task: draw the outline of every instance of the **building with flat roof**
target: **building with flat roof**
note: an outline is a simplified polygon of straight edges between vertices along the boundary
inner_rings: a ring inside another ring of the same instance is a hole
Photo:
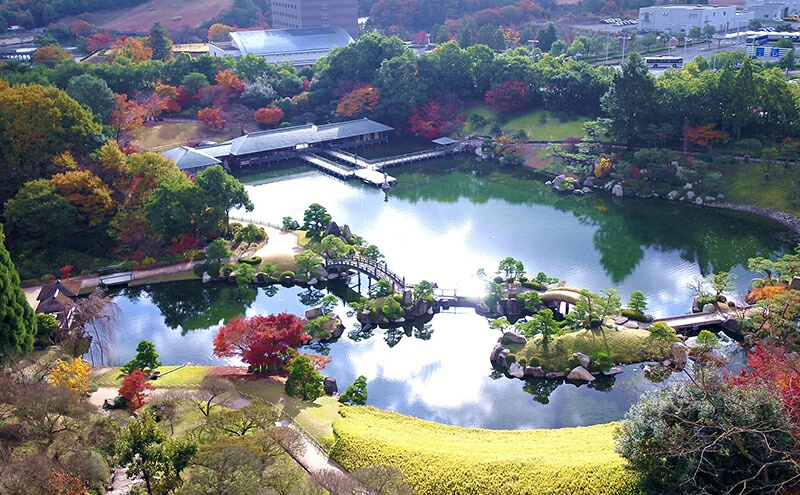
[[[277,28],[311,28],[316,27],[339,26],[346,30],[353,39],[358,39],[359,35],[358,14],[358,0],[276,0],[271,3],[272,25]]]
[[[336,148],[345,148],[376,143],[387,139],[389,133],[393,128],[369,119],[362,119],[321,125],[309,124],[263,131],[249,134],[216,145],[192,147],[182,146],[163,152],[162,155],[175,161],[179,169],[193,175],[217,163],[230,170],[230,165],[247,166],[296,157],[299,152],[325,147]]]
[[[336,26],[303,29],[283,29],[230,32],[230,42],[210,42],[209,47],[209,54],[216,57],[230,56],[237,57],[252,54],[266,58],[269,62],[276,63],[288,62],[296,66],[312,65],[320,58],[328,55],[334,46],[345,46],[355,41],[343,28]]]
[[[791,16],[800,13],[800,0],[745,0],[745,9],[754,13],[754,19],[761,21],[776,21],[780,22],[782,18]]]
[[[639,13],[638,26],[640,30],[646,30],[652,32],[669,32],[672,36],[681,33],[688,34],[693,27],[703,29],[707,26],[713,26],[716,33],[723,33],[737,30],[735,6],[695,5],[665,5],[640,8]]]

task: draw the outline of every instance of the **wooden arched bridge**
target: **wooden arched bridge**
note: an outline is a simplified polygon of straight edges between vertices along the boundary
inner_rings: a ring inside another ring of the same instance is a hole
[[[386,262],[382,261],[377,261],[369,258],[358,256],[349,257],[325,258],[325,265],[326,270],[334,269],[355,270],[368,276],[372,280],[388,279],[397,292],[401,292],[406,288],[405,277],[401,277],[388,269]]]

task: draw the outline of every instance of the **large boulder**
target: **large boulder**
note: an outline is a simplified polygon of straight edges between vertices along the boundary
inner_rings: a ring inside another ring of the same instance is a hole
[[[602,372],[603,375],[608,376],[612,376],[623,373],[622,369],[617,367],[613,367],[606,371]]]
[[[499,343],[494,346],[494,347],[490,355],[490,361],[492,362],[496,362],[498,358],[499,353],[503,350],[503,345]]]
[[[668,358],[674,366],[680,369],[684,368],[687,362],[688,356],[688,347],[682,343],[678,342],[674,342],[670,347],[667,354]]]
[[[678,192],[674,190],[671,190],[667,195],[667,199],[670,200],[675,200],[678,196]]]
[[[335,221],[332,221],[326,230],[325,235],[333,235],[337,237],[341,236],[341,230],[338,225]]]
[[[207,273],[209,272],[203,272],[202,277],[202,283],[204,284],[209,283],[212,279],[212,277]]]
[[[426,302],[421,299],[417,299],[413,304],[413,313],[415,317],[420,317],[427,313],[428,310]]]
[[[585,368],[588,368],[590,364],[590,360],[589,356],[583,353],[578,352],[571,354],[573,358],[578,360],[581,366]]]
[[[563,372],[549,372],[545,374],[545,378],[549,379],[553,379],[564,378],[567,374]]]
[[[617,197],[621,197],[624,196],[624,189],[622,185],[620,184],[615,184],[612,189],[612,195]]]
[[[324,314],[323,309],[321,306],[316,307],[310,308],[305,311],[305,318],[308,320],[312,320],[321,316]]]
[[[411,306],[413,302],[413,298],[412,291],[411,289],[405,289],[403,292],[401,302],[401,306],[406,307]]]
[[[255,275],[254,282],[258,285],[265,285],[269,283],[269,280],[265,273],[260,272]]]
[[[509,375],[513,376],[513,377],[522,379],[524,376],[524,369],[522,365],[518,362],[514,362],[508,367],[508,371]]]
[[[300,228],[300,225],[297,220],[292,220],[291,224],[290,225],[290,230],[296,230]]]
[[[526,366],[524,370],[524,375],[532,377],[541,378],[545,376],[543,369],[539,366],[534,367],[530,366]]]
[[[583,185],[584,187],[588,187],[590,188],[594,186],[597,179],[593,176],[589,176],[584,180]]]
[[[800,290],[800,277],[793,277],[789,285],[789,288],[793,290]]]
[[[562,174],[562,175],[557,176],[552,182],[553,187],[557,187],[566,181],[566,176]]]
[[[480,301],[476,304],[475,309],[478,314],[484,315],[489,313],[490,309],[486,303],[482,301]]]
[[[330,322],[330,330],[331,336],[326,340],[334,340],[339,338],[344,333],[345,327],[338,315],[332,315]]]
[[[693,201],[694,200],[696,195],[695,195],[694,191],[690,190],[689,189],[686,193],[686,197],[689,201]]]
[[[349,240],[352,236],[352,232],[350,227],[348,226],[350,225],[345,224],[341,229],[341,236],[347,240],[349,243]]]
[[[327,270],[324,267],[321,266],[317,267],[313,270],[313,275],[317,278],[321,280],[327,279],[327,278],[329,274]]]
[[[500,316],[504,315],[504,311],[505,311],[502,305],[498,302],[492,309],[492,312],[497,315]]]
[[[505,305],[506,315],[511,316],[519,316],[522,312],[519,303],[516,298],[512,298],[507,301]]]
[[[335,377],[325,377],[323,381],[323,387],[326,394],[331,396],[338,393],[338,388],[337,383]]]
[[[580,380],[590,382],[594,382],[595,378],[591,373],[582,366],[577,366],[567,375],[567,379],[574,380]]]
[[[505,332],[499,341],[504,344],[520,344],[524,345],[527,343],[527,339],[523,336],[519,334],[512,332]]]
[[[497,364],[503,367],[507,366],[505,357],[510,353],[510,349],[503,349],[498,353],[497,358]]]

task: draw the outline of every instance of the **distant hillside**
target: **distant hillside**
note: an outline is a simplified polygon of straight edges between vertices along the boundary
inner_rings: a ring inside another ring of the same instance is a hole
[[[234,0],[150,0],[142,4],[131,8],[99,11],[90,14],[90,22],[100,29],[111,29],[123,32],[146,32],[155,22],[160,22],[170,30],[176,30],[185,26],[196,27],[205,21],[214,19],[218,14],[228,10],[233,6]]]

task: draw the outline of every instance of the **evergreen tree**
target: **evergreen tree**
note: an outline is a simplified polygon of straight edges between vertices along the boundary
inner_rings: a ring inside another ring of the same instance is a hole
[[[161,363],[158,359],[159,356],[155,349],[155,345],[151,342],[146,340],[141,340],[136,349],[137,353],[134,359],[125,364],[121,369],[122,372],[127,374],[132,372],[137,369],[142,370],[150,370],[160,367]]]
[[[552,45],[558,39],[554,25],[551,22],[547,27],[541,30],[538,35],[538,43],[537,47],[543,51],[541,52],[549,52]]]
[[[611,118],[610,133],[620,142],[626,142],[630,147],[635,139],[648,135],[648,127],[653,122],[658,121],[658,94],[654,78],[638,53],[634,52],[622,63],[622,71],[614,74],[609,90],[601,99],[601,105],[604,112]]]
[[[171,55],[172,44],[169,38],[169,32],[160,22],[156,22],[149,31],[149,38],[148,45],[153,51],[152,59],[165,61],[169,59]]]
[[[0,363],[14,357],[20,357],[25,355],[33,349],[33,344],[36,333],[35,315],[19,285],[20,281],[18,273],[4,244],[2,225],[0,223]]]
[[[316,370],[307,356],[301,355],[293,360],[288,368],[289,374],[285,384],[285,389],[288,395],[300,398],[307,401],[313,401],[320,397],[324,394],[323,382],[323,378]]]
[[[474,44],[472,30],[469,23],[464,23],[459,33],[458,39],[458,43],[463,50]]]
[[[348,387],[345,393],[340,397],[339,402],[357,405],[366,405],[368,395],[367,388],[367,381],[366,377],[362,375],[357,378],[352,385]]]

